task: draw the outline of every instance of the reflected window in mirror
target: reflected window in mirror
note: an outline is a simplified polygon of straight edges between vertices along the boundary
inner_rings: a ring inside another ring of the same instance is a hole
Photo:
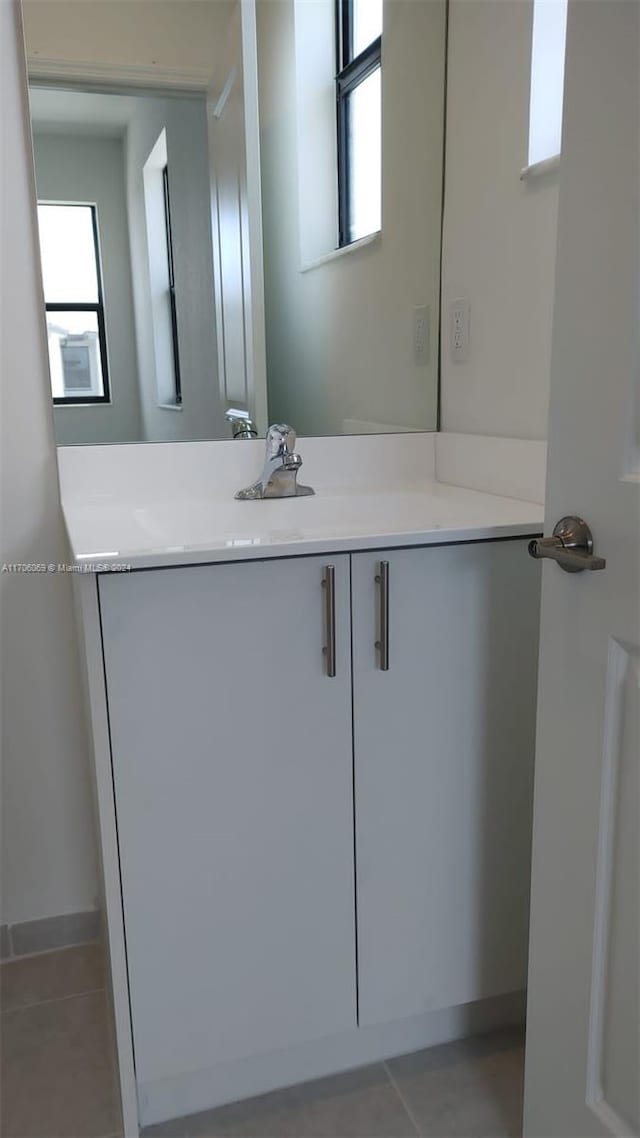
[[[554,158],[560,154],[561,146],[567,18],[567,0],[534,0],[533,17],[528,162],[529,166]]]
[[[144,204],[147,239],[148,272],[150,295],[150,311],[153,333],[155,360],[155,376],[158,406],[180,408],[182,404],[182,394],[174,256],[172,232],[172,217],[166,128],[162,129],[143,167]]]
[[[180,370],[180,363],[178,339],[177,313],[171,218],[168,165],[166,163],[162,169],[167,263],[168,295],[171,321],[172,353],[174,376],[174,390],[173,394],[176,405],[180,405],[182,401]]]
[[[339,237],[341,247],[381,230],[382,133],[381,74],[382,0],[336,0],[337,75],[336,80],[337,110]]]
[[[38,216],[52,393],[56,404],[109,402],[109,388],[103,296],[99,246],[97,210],[95,204],[49,202],[38,202]]]

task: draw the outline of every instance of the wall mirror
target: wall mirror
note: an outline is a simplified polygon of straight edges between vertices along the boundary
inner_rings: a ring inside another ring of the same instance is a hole
[[[56,439],[61,444],[217,439],[264,432],[269,421],[288,421],[303,435],[436,429],[447,0],[23,0],[42,270]]]

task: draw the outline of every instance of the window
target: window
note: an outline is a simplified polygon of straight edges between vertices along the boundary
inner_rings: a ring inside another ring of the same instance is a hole
[[[174,376],[175,402],[179,406],[182,402],[181,383],[178,345],[177,316],[172,237],[168,171],[166,163],[162,170],[165,227],[166,237],[167,265],[169,301],[171,321],[171,330]]]
[[[382,0],[336,0],[337,111],[339,229],[339,246],[345,246],[381,229],[381,139],[382,129],[381,106],[381,60]]]
[[[567,0],[534,0],[528,160],[529,167],[560,154],[562,122],[567,13]]]
[[[47,326],[52,394],[55,404],[97,403],[109,401],[109,389],[104,312],[96,206],[91,204],[56,203],[42,202],[37,205]]]
[[[171,176],[168,161],[166,131],[163,127],[143,167],[143,185],[146,228],[149,296],[149,322],[152,329],[156,387],[158,406],[166,410],[181,410],[183,402],[180,365],[174,252],[170,189]]]

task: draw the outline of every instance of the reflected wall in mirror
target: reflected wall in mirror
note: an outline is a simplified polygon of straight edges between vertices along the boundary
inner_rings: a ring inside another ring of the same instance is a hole
[[[249,418],[261,435],[269,421],[287,421],[305,435],[436,429],[446,30],[446,0],[66,0],[23,0],[47,329],[56,435],[59,444],[231,438]]]

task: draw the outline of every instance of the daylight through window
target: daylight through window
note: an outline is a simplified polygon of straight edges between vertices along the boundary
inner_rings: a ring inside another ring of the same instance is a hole
[[[109,394],[105,327],[99,250],[97,212],[94,204],[54,203],[39,202],[38,217],[47,327],[52,394],[55,404],[108,402]]]
[[[339,245],[347,245],[381,229],[382,134],[381,69],[382,0],[336,0],[336,34],[338,73],[336,77],[338,125]]]
[[[534,0],[528,164],[532,165],[560,154],[561,142],[567,13],[567,0]]]

